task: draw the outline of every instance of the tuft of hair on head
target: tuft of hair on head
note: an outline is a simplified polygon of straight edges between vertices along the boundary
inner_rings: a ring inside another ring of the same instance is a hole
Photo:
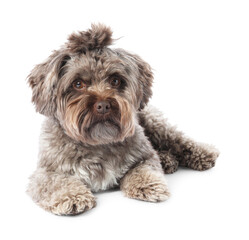
[[[113,43],[112,34],[112,30],[108,27],[102,24],[92,24],[90,29],[86,31],[81,31],[77,33],[73,33],[69,36],[68,41],[66,45],[70,52],[77,53],[84,53],[89,50],[97,49],[101,49],[112,44]]]

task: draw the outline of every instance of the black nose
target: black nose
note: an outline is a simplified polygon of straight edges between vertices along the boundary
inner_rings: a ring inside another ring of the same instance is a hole
[[[109,102],[107,101],[99,101],[101,102],[97,102],[95,105],[95,108],[98,113],[103,114],[110,112],[111,108],[111,106]]]

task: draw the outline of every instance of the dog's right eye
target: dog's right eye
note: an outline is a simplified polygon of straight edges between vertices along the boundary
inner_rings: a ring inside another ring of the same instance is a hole
[[[77,90],[81,90],[86,88],[86,84],[81,80],[77,80],[73,82],[73,88]]]

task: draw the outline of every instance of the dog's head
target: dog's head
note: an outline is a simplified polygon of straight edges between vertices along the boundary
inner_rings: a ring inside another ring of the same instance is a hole
[[[56,118],[69,136],[75,140],[94,145],[122,141],[127,137],[134,133],[135,118],[136,112],[143,108],[147,103],[152,94],[151,89],[153,77],[150,66],[138,56],[127,52],[121,49],[112,49],[107,47],[112,43],[112,32],[108,27],[101,25],[92,25],[91,29],[70,35],[66,44],[56,51],[43,63],[36,66],[28,77],[28,81],[33,91],[32,100],[36,106],[37,111],[47,116]]]

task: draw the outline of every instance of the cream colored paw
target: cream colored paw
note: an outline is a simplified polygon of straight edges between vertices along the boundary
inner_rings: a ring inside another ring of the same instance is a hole
[[[96,206],[96,202],[95,198],[90,191],[89,192],[82,194],[81,193],[77,194],[69,194],[65,196],[62,196],[58,198],[54,202],[53,206],[50,207],[50,211],[55,214],[60,215],[76,215],[84,212],[91,209]]]
[[[121,188],[124,193],[126,197],[152,202],[159,202],[167,200],[169,198],[170,194],[164,178],[162,174],[153,173],[144,171],[142,174],[136,174],[129,176],[128,176],[122,181]]]

